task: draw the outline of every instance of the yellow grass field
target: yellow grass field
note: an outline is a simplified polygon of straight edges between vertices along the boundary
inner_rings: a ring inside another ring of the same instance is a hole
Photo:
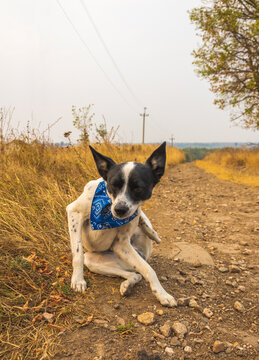
[[[77,325],[72,320],[72,315],[88,315],[87,310],[80,306],[87,294],[75,294],[70,290],[71,262],[65,207],[81,193],[86,182],[99,177],[88,147],[74,147],[64,148],[42,145],[35,143],[29,144],[19,141],[14,141],[0,150],[0,317],[0,357],[8,360],[19,359],[49,359],[57,352],[61,345],[61,339],[59,335],[65,328],[70,329]],[[122,162],[130,160],[144,162],[156,147],[149,145],[130,145],[126,146],[104,145],[95,145],[97,150],[118,162]],[[184,153],[179,149],[167,147],[167,162],[168,166],[186,161]],[[45,319],[45,312],[53,315],[53,319]],[[95,276],[89,274],[90,279]]]
[[[253,149],[249,149],[245,148],[239,149],[227,148],[225,149],[218,150],[213,153],[209,154],[202,160],[198,160],[195,162],[197,166],[203,169],[208,172],[216,175],[223,180],[227,180],[246,185],[253,186],[259,186],[259,148]]]

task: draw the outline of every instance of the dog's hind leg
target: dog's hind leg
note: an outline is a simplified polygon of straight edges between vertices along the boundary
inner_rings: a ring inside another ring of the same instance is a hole
[[[118,276],[127,279],[121,283],[120,290],[121,295],[128,295],[133,286],[141,280],[142,276],[134,271],[130,266],[120,259],[118,255],[112,252],[108,251],[109,252],[95,253],[90,253],[88,252],[84,254],[84,263],[90,271],[103,275],[110,276]]]
[[[150,221],[144,213],[143,211],[140,212],[139,223],[139,227],[147,237],[159,244],[161,241],[157,233],[153,228]]]

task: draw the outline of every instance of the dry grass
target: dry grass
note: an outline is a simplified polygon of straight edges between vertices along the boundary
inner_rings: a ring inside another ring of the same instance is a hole
[[[237,183],[244,184],[252,186],[259,186],[259,148],[253,149],[249,149],[245,148],[239,149],[227,148],[225,149],[218,150],[213,153],[206,156],[204,160],[200,160],[196,161],[197,166],[204,169],[208,172],[216,175],[220,178],[225,180],[229,180]]]
[[[71,262],[65,210],[66,205],[75,199],[83,189],[86,182],[98,176],[90,151],[87,147],[61,148],[48,146],[35,143],[29,144],[19,141],[14,141],[0,152],[0,264],[0,357],[6,359],[44,359],[51,358],[61,346],[61,342],[59,334],[63,331],[80,325],[73,320],[73,315],[79,315],[78,305],[86,300],[87,294],[77,294],[70,291]],[[118,162],[132,160],[143,162],[156,147],[136,145],[128,146],[96,145],[95,148]],[[168,165],[185,161],[184,152],[174,148],[168,148]],[[43,315],[45,311],[53,315],[53,321],[48,322]],[[87,313],[87,308],[82,307],[80,314],[86,317],[91,315]]]

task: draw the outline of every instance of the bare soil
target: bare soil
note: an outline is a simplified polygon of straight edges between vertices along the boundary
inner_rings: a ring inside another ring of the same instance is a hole
[[[87,317],[93,314],[93,320],[87,325],[62,335],[63,350],[55,356],[56,360],[71,359],[94,360],[194,359],[245,359],[250,360],[259,359],[258,311],[259,279],[258,254],[259,224],[259,189],[220,180],[198,168],[193,164],[189,163],[170,168],[155,190],[153,197],[144,209],[161,238],[163,243],[155,245],[150,261],[165,289],[177,298],[194,298],[200,307],[180,306],[173,308],[166,308],[161,306],[152,294],[148,284],[143,280],[136,285],[128,297],[121,297],[119,287],[122,280],[118,278],[110,278],[99,275],[90,275],[85,270],[85,276],[90,279],[89,287],[85,295],[83,307]],[[184,243],[201,246],[212,259],[214,265],[204,265],[202,260],[196,259],[193,264],[182,260],[176,243]],[[189,330],[184,338],[177,339],[172,331],[168,338],[161,334],[160,328],[168,320],[182,322]],[[136,316],[147,311],[155,313],[155,321],[151,326],[139,323]],[[213,345],[216,340],[224,342],[225,350],[217,354],[213,350]],[[134,330],[125,331],[121,334],[118,327],[124,323],[134,324]],[[201,311],[208,307],[214,314],[208,319]],[[233,306],[237,300],[244,306],[244,311],[238,311]],[[236,265],[232,270],[237,272],[229,272],[229,265]],[[174,354],[168,354],[166,348],[171,348]]]

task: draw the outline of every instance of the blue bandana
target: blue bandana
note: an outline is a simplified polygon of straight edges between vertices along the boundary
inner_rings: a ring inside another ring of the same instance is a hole
[[[129,217],[124,219],[120,219],[113,216],[111,212],[111,208],[112,200],[108,197],[105,181],[99,182],[99,184],[95,192],[91,207],[90,223],[93,230],[101,230],[119,227],[123,225],[128,223],[136,217],[138,212],[137,209],[134,214]]]

